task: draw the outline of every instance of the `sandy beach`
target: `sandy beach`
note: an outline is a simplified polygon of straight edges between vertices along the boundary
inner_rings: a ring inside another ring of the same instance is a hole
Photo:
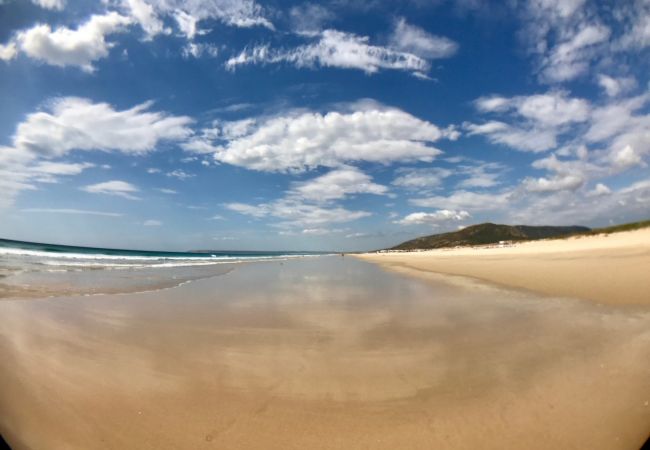
[[[504,247],[475,247],[433,250],[418,252],[380,253],[369,253],[356,256],[365,260],[378,263],[386,267],[416,276],[427,277],[435,273],[470,277],[514,288],[528,289],[546,295],[579,298],[614,305],[650,305],[650,228],[640,230],[610,234],[520,243]]]
[[[549,449],[637,450],[646,439],[650,421],[650,311],[644,308],[630,309],[568,299],[544,298],[529,293],[466,280],[417,280],[353,258],[331,257],[241,265],[226,273],[155,292],[6,300],[0,301],[0,430],[13,449],[284,449]]]

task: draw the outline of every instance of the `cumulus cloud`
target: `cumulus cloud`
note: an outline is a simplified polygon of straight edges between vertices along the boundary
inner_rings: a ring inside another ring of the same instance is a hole
[[[7,61],[11,60],[11,59],[15,58],[18,52],[17,47],[15,42],[10,42],[6,44],[0,44],[0,60]]]
[[[64,97],[51,101],[46,110],[29,114],[24,122],[19,124],[13,139],[15,147],[47,157],[61,156],[72,150],[91,150],[114,151],[133,154],[142,154],[153,150],[160,140],[179,140],[187,137],[192,133],[188,126],[193,121],[187,116],[170,116],[160,112],[149,112],[152,102],[147,102],[125,110],[116,110],[108,103],[94,103],[88,99],[73,97]]]
[[[322,202],[341,199],[351,194],[370,194],[381,195],[386,194],[388,190],[385,186],[374,183],[370,176],[353,167],[345,167],[339,169],[333,170],[321,176],[305,182],[295,183],[291,190],[291,194],[311,201]]]
[[[45,9],[56,10],[63,10],[65,6],[65,0],[32,0],[32,4],[33,3]]]
[[[106,40],[107,36],[124,30],[125,26],[131,24],[131,19],[114,12],[109,12],[102,15],[94,15],[76,29],[60,27],[53,30],[48,24],[38,24],[31,28],[18,32],[13,40],[15,47],[28,56],[51,65],[62,67],[69,66],[76,66],[87,72],[94,71],[93,62],[108,56],[110,49],[114,44]]]
[[[481,97],[474,102],[480,112],[512,112],[517,116],[531,121],[540,126],[557,126],[575,122],[584,122],[589,117],[590,107],[589,103],[583,99],[569,98],[565,91],[551,91],[545,94],[539,94],[527,96],[503,97],[497,96]]]
[[[172,31],[165,27],[154,7],[150,4],[143,0],[123,0],[123,5],[130,15],[143,29],[148,39],[150,39],[154,36],[161,33],[168,34]]]
[[[650,181],[646,180],[636,182],[615,191],[606,192],[601,188],[601,195],[593,195],[591,191],[582,192],[562,191],[554,192],[546,196],[538,197],[533,201],[522,202],[515,208],[508,212],[507,217],[510,221],[522,223],[537,224],[579,224],[599,222],[604,223],[611,221],[622,223],[647,217],[647,212],[650,207]]]
[[[127,182],[119,180],[110,180],[112,181],[103,182],[83,187],[80,189],[86,192],[96,194],[103,194],[117,196],[132,200],[140,199],[133,194],[139,192],[139,189],[133,185]]]
[[[432,167],[428,168],[401,168],[396,170],[397,177],[393,180],[392,184],[399,187],[410,190],[423,190],[434,189],[440,187],[445,179],[453,174],[453,171],[444,168],[436,167]]]
[[[602,74],[598,76],[598,83],[605,92],[609,97],[615,97],[623,93],[626,93],[630,91],[635,88],[637,84],[635,78],[631,77],[625,77],[615,78]]]
[[[523,183],[525,189],[531,192],[551,192],[563,190],[574,190],[582,186],[585,181],[580,175],[565,175],[563,176],[556,176],[552,178],[546,178],[542,177],[538,178],[526,178]]]
[[[423,212],[418,212],[409,214],[400,220],[394,222],[401,225],[420,225],[425,224],[437,226],[441,223],[452,221],[461,221],[469,218],[470,214],[466,211],[446,210],[439,210],[431,213]]]
[[[185,139],[191,134],[189,117],[175,117],[159,112],[148,111],[152,105],[148,102],[126,110],[117,110],[105,103],[94,103],[87,99],[70,97],[51,100],[42,111],[28,114],[24,121],[18,125],[10,147],[0,147],[0,207],[11,205],[17,194],[24,190],[36,189],[36,183],[55,182],[61,177],[76,175],[94,166],[89,163],[72,163],[59,160],[74,151],[112,151],[130,154],[143,154],[153,150],[160,141]]]
[[[590,197],[591,196],[601,196],[608,195],[612,193],[611,189],[609,187],[602,183],[597,183],[593,190],[589,192]]]
[[[389,39],[391,48],[413,54],[426,59],[437,59],[449,57],[456,53],[458,49],[457,43],[445,37],[435,36],[416,26],[408,24],[404,18],[401,18],[396,21],[394,29]]]
[[[540,152],[554,148],[557,144],[557,135],[554,130],[546,129],[539,129],[534,127],[526,128],[509,124],[499,121],[489,121],[482,124],[465,123],[464,126],[470,135],[484,135],[493,143],[505,145],[511,148],[522,151]]]
[[[430,62],[412,53],[371,44],[368,37],[362,36],[331,29],[321,31],[314,42],[291,49],[273,49],[265,45],[244,49],[240,54],[229,59],[226,63],[226,68],[233,70],[242,65],[288,63],[300,68],[330,67],[361,70],[369,74],[375,73],[382,69],[402,70],[416,74],[423,75],[430,69]]]
[[[347,162],[360,161],[387,163],[398,161],[431,161],[442,152],[430,145],[443,136],[443,132],[435,125],[417,118],[403,111],[374,105],[354,112],[329,112],[325,114],[310,112],[272,117],[240,131],[241,135],[227,139],[226,144],[216,145],[206,136],[183,145],[188,151],[212,152],[217,161],[260,171],[279,172],[300,172],[318,167],[338,167]]]
[[[465,123],[465,127],[471,134],[485,135],[492,142],[506,145],[516,150],[537,152],[548,150],[557,146],[557,136],[568,130],[569,125],[586,122],[590,118],[591,108],[590,103],[582,99],[569,98],[565,91],[552,91],[547,93],[527,96],[504,97],[496,96],[481,97],[475,101],[475,105],[478,110],[485,113],[498,114],[506,117],[511,123],[494,120],[488,121],[481,124]]]

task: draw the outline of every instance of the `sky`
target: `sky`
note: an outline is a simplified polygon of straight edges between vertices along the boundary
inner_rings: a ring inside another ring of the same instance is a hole
[[[231,0],[0,0],[0,237],[63,244],[170,250],[204,249],[349,251],[384,248],[417,236],[444,232],[487,221],[511,224],[600,226],[650,218],[650,1],[518,0],[493,2],[476,0],[333,0],[324,2]]]

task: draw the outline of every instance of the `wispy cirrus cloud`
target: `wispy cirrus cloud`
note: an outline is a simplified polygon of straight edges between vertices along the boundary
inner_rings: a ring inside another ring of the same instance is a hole
[[[24,208],[20,210],[21,212],[34,213],[57,214],[87,215],[95,216],[114,217],[123,217],[125,214],[118,213],[99,211],[78,209],[68,208]]]
[[[378,45],[371,44],[368,37],[331,29],[319,33],[315,41],[307,44],[290,49],[274,49],[266,45],[257,46],[245,49],[236,56],[232,57],[226,61],[226,69],[233,70],[244,65],[285,63],[293,65],[298,68],[306,68],[327,67],[362,70],[370,75],[381,70],[400,70],[422,75],[429,71],[430,64],[427,60],[408,52]]]

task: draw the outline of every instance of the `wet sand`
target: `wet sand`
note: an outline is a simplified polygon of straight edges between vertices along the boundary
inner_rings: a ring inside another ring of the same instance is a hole
[[[240,265],[231,272],[162,291],[133,294],[0,301],[0,431],[15,449],[387,449],[551,449],[637,449],[647,437],[650,424],[650,310],[642,307],[619,308],[569,299],[539,298],[531,294],[464,280],[426,282],[398,275],[353,258],[325,257],[308,260]]]
[[[650,305],[650,228],[640,230],[603,235],[522,243],[502,248],[473,247],[453,249],[443,249],[418,252],[384,253],[370,253],[357,256],[410,275],[426,277],[433,273],[470,277],[515,288],[527,289],[553,296],[561,296],[577,298],[615,305]]]

